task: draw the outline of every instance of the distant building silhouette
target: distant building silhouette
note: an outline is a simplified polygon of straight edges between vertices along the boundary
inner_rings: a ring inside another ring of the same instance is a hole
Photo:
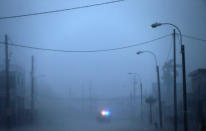
[[[188,102],[189,116],[191,120],[193,120],[194,127],[195,126],[202,126],[199,128],[203,128],[201,127],[206,124],[205,121],[206,123],[206,69],[198,69],[196,70],[191,72],[189,75],[191,77],[192,87],[191,92],[188,96]]]

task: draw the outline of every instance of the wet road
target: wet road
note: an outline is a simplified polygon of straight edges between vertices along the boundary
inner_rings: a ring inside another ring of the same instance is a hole
[[[149,128],[142,123],[137,123],[137,124],[128,120],[114,120],[109,123],[100,123],[98,122],[94,119],[83,119],[79,120],[75,119],[77,120],[65,120],[57,121],[54,123],[46,123],[44,122],[33,125],[21,127],[10,130],[11,131],[154,131],[154,129]]]
[[[116,115],[114,112],[110,123],[101,123],[97,121],[96,120],[96,113],[87,112],[83,112],[77,108],[76,109],[72,108],[67,108],[65,103],[55,103],[55,106],[49,106],[49,104],[46,104],[45,107],[41,104],[41,110],[40,108],[36,120],[33,125],[27,125],[22,127],[18,127],[14,129],[10,130],[11,131],[155,131],[151,126],[139,120],[132,121],[124,111],[117,113]]]

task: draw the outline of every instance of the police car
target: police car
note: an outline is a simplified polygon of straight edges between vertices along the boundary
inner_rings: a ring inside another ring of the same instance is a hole
[[[111,120],[111,111],[107,109],[104,109],[100,110],[97,114],[97,121],[102,122],[110,122]]]

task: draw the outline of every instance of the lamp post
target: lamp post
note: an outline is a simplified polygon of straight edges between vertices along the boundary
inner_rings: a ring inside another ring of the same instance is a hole
[[[140,99],[141,103],[141,119],[143,119],[143,95],[142,82],[140,75],[136,74],[138,73],[133,73],[129,72],[128,74],[130,75],[134,75],[139,77],[140,91],[140,97],[141,101]]]
[[[162,128],[162,124],[163,126],[162,121],[162,109],[161,96],[160,83],[160,79],[159,68],[157,58],[155,54],[153,52],[149,51],[139,51],[135,54],[139,55],[143,53],[148,53],[152,55],[154,57],[156,65],[157,79],[158,92],[158,96],[159,110],[159,118],[160,128]]]
[[[136,95],[136,83],[137,85],[136,80],[136,73],[133,73],[129,72],[128,75],[133,75],[133,96],[132,97],[133,103],[135,103]]]
[[[11,128],[11,112],[12,114],[11,109],[11,95],[10,90],[11,92],[10,87],[10,77],[9,64],[10,64],[9,60],[8,41],[8,37],[9,36],[5,35],[5,58],[6,56],[5,61],[5,78],[6,94],[6,112],[7,118],[6,123],[7,121],[7,127],[10,128]]]
[[[158,27],[162,25],[168,25],[173,27],[179,32],[180,38],[181,49],[182,59],[182,71],[183,79],[182,77],[183,81],[183,96],[184,112],[184,131],[188,131],[188,127],[187,116],[187,99],[186,84],[186,78],[185,63],[185,48],[182,42],[182,35],[181,31],[178,26],[175,25],[170,23],[155,23],[150,26],[153,28],[154,28]],[[177,61],[173,62],[176,63],[176,62]]]

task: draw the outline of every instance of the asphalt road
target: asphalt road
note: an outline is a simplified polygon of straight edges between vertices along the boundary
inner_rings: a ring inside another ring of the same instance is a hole
[[[37,117],[39,117],[34,124],[15,128],[10,130],[11,131],[153,131],[155,130],[151,128],[151,126],[141,121],[136,121],[129,119],[128,114],[125,113],[125,111],[117,112],[118,113],[113,113],[112,117],[111,122],[107,123],[101,123],[97,121],[96,120],[96,113],[93,113],[83,112],[77,108],[73,108],[71,109],[66,106],[68,104],[62,103],[57,104],[59,103],[51,104],[55,106],[49,106],[48,102],[45,106],[41,105],[41,110],[40,108]],[[3,130],[0,129],[0,131],[5,131]],[[123,108],[119,108],[117,109],[121,109]]]
[[[145,126],[145,124],[138,122],[140,123],[135,123],[125,119],[126,120],[112,120],[111,122],[107,123],[101,123],[97,121],[94,119],[82,119],[78,120],[78,119],[69,120],[65,120],[61,119],[63,120],[59,120],[53,123],[49,122],[51,123],[42,122],[37,124],[21,127],[16,128],[9,130],[12,131],[153,131],[155,130],[147,127],[149,126]]]

